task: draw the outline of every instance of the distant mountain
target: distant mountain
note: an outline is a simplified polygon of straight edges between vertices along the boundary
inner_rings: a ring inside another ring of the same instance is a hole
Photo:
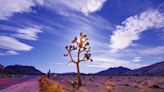
[[[164,61],[163,61],[161,62],[160,62],[153,64],[149,66],[147,66],[137,69],[135,69],[131,71],[126,72],[125,74],[132,75],[164,75]]]
[[[70,72],[66,73],[60,73],[60,75],[76,75],[76,73],[74,72]]]
[[[66,73],[52,73],[52,74],[65,75],[69,75],[74,76],[78,74],[75,72],[68,72]],[[84,73],[79,73],[82,75],[87,75]]]
[[[111,75],[109,74],[114,75],[121,74],[125,73],[129,71],[130,71],[132,70],[124,67],[117,67],[113,68],[110,68],[106,70],[102,71],[101,71],[95,74],[102,75],[109,75],[107,74]]]
[[[17,74],[30,75],[39,75],[44,74],[42,72],[38,70],[34,67],[32,66],[28,66],[16,65],[12,65],[10,66],[6,66],[0,73],[1,74]]]

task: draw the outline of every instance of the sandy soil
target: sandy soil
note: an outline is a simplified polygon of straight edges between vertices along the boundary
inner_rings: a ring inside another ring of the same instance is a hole
[[[39,92],[39,86],[38,79],[40,78],[36,77],[35,78],[31,78],[27,80],[20,83],[21,82],[17,81],[15,81],[16,83],[17,84],[11,85],[8,87],[4,89],[1,89],[0,92]],[[9,83],[7,82],[6,82],[7,85]],[[16,82],[20,82],[18,83]],[[4,84],[5,86],[5,82]]]
[[[12,85],[13,85],[26,81],[30,79],[34,78],[36,77],[30,76],[26,76],[24,77],[14,78],[10,78],[0,79],[0,90],[8,87]]]
[[[72,82],[75,81],[76,81],[76,76],[60,76],[62,75],[54,77],[53,76],[53,80],[56,82],[58,82],[65,86],[66,92],[73,92],[73,88],[75,92],[164,92],[164,77],[145,77],[127,76],[83,76],[81,77],[82,79],[83,86],[79,88],[76,87],[74,88],[73,87]]]

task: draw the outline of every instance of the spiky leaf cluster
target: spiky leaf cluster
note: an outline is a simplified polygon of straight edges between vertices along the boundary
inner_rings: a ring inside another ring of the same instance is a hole
[[[82,33],[80,33],[80,38],[79,39],[76,37],[74,37],[73,41],[72,39],[72,44],[70,45],[65,46],[66,50],[67,50],[67,54],[64,54],[64,56],[70,56],[72,62],[77,63],[81,62],[82,61],[89,61],[87,60],[93,61],[91,58],[90,48],[89,45],[90,45],[88,40],[89,40],[87,36],[88,35],[86,35]],[[76,51],[78,55],[78,59],[76,62],[73,58],[72,55],[73,51]],[[80,55],[83,54],[83,58],[81,59]]]

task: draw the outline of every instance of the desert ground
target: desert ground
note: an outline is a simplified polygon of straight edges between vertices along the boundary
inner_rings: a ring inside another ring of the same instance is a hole
[[[83,75],[81,76],[82,84],[84,84],[80,87],[77,86],[77,81],[76,76],[68,75],[58,75],[50,77],[52,82],[53,82],[61,85],[64,91],[61,92],[164,92],[164,77],[154,76],[150,77],[146,76],[109,76],[87,75]],[[41,78],[37,76],[28,77],[12,78],[0,79],[0,92],[39,92],[39,81],[37,81]],[[47,83],[46,85],[48,85]],[[58,90],[57,92],[59,92]]]
[[[76,84],[76,76],[69,76],[59,75],[52,78],[54,82],[57,82],[64,86],[65,92],[164,92],[164,77],[159,77],[155,76],[153,77],[129,76],[93,76],[89,75],[85,76],[81,76],[81,81],[82,79],[83,86],[79,88],[77,87],[73,87],[73,84]]]
[[[39,81],[38,83],[39,77],[37,76],[26,76],[28,77],[10,78],[0,79],[0,92],[39,92]]]

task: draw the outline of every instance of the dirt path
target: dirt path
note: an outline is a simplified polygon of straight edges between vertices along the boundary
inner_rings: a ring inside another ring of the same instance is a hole
[[[26,81],[20,83],[10,86],[7,88],[0,90],[0,92],[39,92],[39,87],[38,78],[33,78],[31,79],[30,79]]]
[[[36,78],[36,76],[24,76],[26,77],[16,78],[10,78],[0,79],[0,90],[3,89],[4,89],[10,86],[21,83],[22,82],[26,81],[30,79]]]

